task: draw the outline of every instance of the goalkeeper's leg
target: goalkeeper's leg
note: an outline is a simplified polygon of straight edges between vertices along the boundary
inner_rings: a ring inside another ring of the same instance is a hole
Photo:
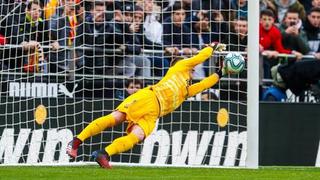
[[[145,135],[143,129],[138,125],[134,125],[132,128],[131,132],[126,136],[120,137],[115,140],[108,146],[103,150],[94,151],[92,155],[97,163],[103,168],[111,168],[111,166],[109,163],[110,156],[124,152],[129,150],[133,148],[134,146],[145,138]]]
[[[108,115],[99,118],[91,122],[86,128],[82,130],[82,132],[69,143],[67,149],[67,154],[71,157],[75,158],[77,155],[77,151],[79,147],[85,139],[86,139],[97,134],[101,133],[104,129],[112,127],[124,121],[125,119],[125,114],[121,112],[117,111],[114,111],[114,112]]]

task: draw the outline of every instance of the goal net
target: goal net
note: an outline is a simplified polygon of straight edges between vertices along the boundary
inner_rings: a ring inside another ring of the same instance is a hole
[[[73,161],[65,153],[67,143],[93,120],[113,111],[122,100],[139,89],[156,83],[164,76],[174,58],[180,57],[185,58],[195,54],[207,44],[215,41],[228,44],[227,52],[217,53],[204,63],[194,69],[194,83],[215,72],[218,68],[223,56],[230,51],[240,52],[246,57],[247,44],[248,6],[247,1],[199,1],[183,0],[182,2],[173,0],[100,1],[96,0],[87,1],[77,0],[11,1],[3,0],[0,6],[0,119],[0,164],[46,164],[55,165],[79,162],[92,162],[91,153],[95,150],[102,149],[116,138],[125,135],[127,123],[114,127],[86,140],[79,150],[79,156]],[[166,166],[246,167],[248,155],[248,99],[257,97],[249,97],[247,90],[247,66],[241,74],[226,76],[215,86],[193,97],[187,99],[176,111],[159,119],[152,134],[130,151],[111,157],[111,164]],[[218,126],[217,121],[217,112],[224,107],[229,113],[229,120],[226,126]]]

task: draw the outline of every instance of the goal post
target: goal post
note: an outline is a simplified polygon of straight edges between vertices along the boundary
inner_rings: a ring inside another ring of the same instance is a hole
[[[248,114],[247,118],[248,124],[248,128],[247,132],[248,138],[248,147],[246,165],[250,168],[258,168],[259,162],[259,29],[259,16],[260,18],[259,11],[259,1],[248,1],[248,50],[249,48],[248,55],[248,60],[249,58],[248,65],[248,97]]]
[[[131,150],[112,157],[110,162],[116,165],[174,167],[223,167],[258,168],[259,112],[259,42],[259,1],[248,1],[248,18],[247,53],[238,41],[232,41],[232,37],[240,37],[241,32],[236,32],[233,27],[236,15],[240,12],[245,13],[247,9],[241,9],[233,4],[224,4],[220,1],[202,1],[198,4],[178,6],[174,6],[174,1],[151,1],[135,0],[139,7],[131,5],[133,1],[106,1],[95,0],[91,1],[71,0],[61,1],[49,0],[45,10],[37,5],[30,7],[45,14],[30,21],[36,15],[25,9],[30,8],[25,2],[0,4],[0,34],[6,38],[6,44],[0,46],[0,165],[73,165],[93,163],[91,152],[103,148],[117,138],[126,134],[127,123],[120,124],[86,140],[79,148],[78,156],[74,161],[65,154],[67,143],[93,120],[111,112],[131,93],[137,89],[157,83],[168,69],[170,60],[176,56],[188,57],[212,41],[220,41],[235,49],[229,49],[225,52],[217,52],[205,63],[197,67],[193,83],[198,82],[206,76],[216,72],[222,59],[227,53],[236,51],[248,57],[247,65],[241,75],[229,75],[223,78],[213,87],[188,99],[177,109],[164,117],[158,119],[153,133]],[[229,112],[229,122],[224,126],[218,125],[217,114],[223,107]],[[142,20],[150,24],[140,22],[139,26],[126,26],[126,23]],[[39,43],[36,47],[35,42],[25,45],[36,38]],[[168,48],[177,46],[178,51]],[[182,18],[185,26],[180,26]],[[185,29],[177,30],[179,26]],[[181,7],[186,10],[180,12]]]

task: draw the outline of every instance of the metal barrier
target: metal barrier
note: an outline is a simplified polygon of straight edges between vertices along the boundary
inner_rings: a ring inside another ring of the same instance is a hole
[[[281,53],[276,57],[281,58],[295,58],[296,56],[292,54],[285,54]],[[305,59],[313,59],[316,57],[313,55],[303,55],[302,58]],[[263,51],[262,54],[263,56],[267,56],[266,55]]]

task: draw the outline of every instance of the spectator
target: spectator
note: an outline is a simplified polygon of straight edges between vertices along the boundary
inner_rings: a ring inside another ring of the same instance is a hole
[[[248,27],[248,23],[246,17],[241,17],[234,20],[231,25],[231,30],[230,35],[229,35],[227,40],[224,40],[224,42],[228,43],[227,50],[232,51],[238,51],[243,52],[247,51],[247,45]],[[246,71],[244,71],[239,74],[240,75],[229,75],[232,77],[237,77],[246,78]]]
[[[117,1],[116,3],[114,0],[104,0],[104,1],[106,5],[105,19],[106,21],[110,21],[115,18],[115,13],[116,9],[120,8],[117,6],[122,5],[122,2]]]
[[[193,12],[192,25],[192,47],[196,48],[197,49],[201,49],[206,45],[204,44],[209,44],[212,42],[210,34],[210,13],[205,10],[201,10],[197,12],[195,11]],[[207,77],[205,76],[209,74],[209,68],[208,70],[209,65],[209,61],[206,61],[202,64],[200,64],[194,67],[193,77],[203,79],[201,78]]]
[[[277,58],[278,54],[281,53],[291,54],[291,53],[297,56],[297,58],[301,58],[302,54],[298,52],[289,50],[284,48],[282,44],[282,38],[280,30],[274,25],[274,15],[272,11],[270,10],[262,10],[260,14],[260,41],[259,39],[260,46],[260,50],[264,52],[262,53],[267,56],[267,60],[265,57],[263,62],[264,72],[264,77],[267,78],[271,78],[271,75],[270,70],[272,66],[278,63],[277,61],[271,61],[275,59],[272,58]]]
[[[53,15],[50,22],[50,28],[51,40],[57,43],[56,47],[65,46],[63,47],[69,46],[69,47],[73,46],[74,39],[76,36],[76,32],[77,20],[75,12],[75,5],[73,0],[66,0],[64,7],[63,14],[59,16],[58,14]],[[69,64],[73,61],[73,57],[71,57],[71,53],[73,53],[73,51],[68,50],[64,48],[56,52],[51,52],[50,55],[49,59],[50,63],[50,72],[61,72],[69,70]]]
[[[154,42],[159,40],[158,36],[157,39],[151,38],[147,38],[146,31],[150,31],[144,26],[145,24],[145,18],[143,9],[139,6],[137,5],[133,7],[135,7],[135,10],[133,14],[133,20],[138,26],[138,30],[136,31],[138,39],[142,42],[143,48],[150,49],[154,49],[154,48],[158,49],[162,49],[161,40],[159,42]],[[159,26],[155,26],[158,28],[160,28],[161,26],[161,33],[155,33],[162,36],[162,25],[159,22]],[[148,28],[154,28],[151,24]],[[160,31],[160,30],[157,29],[157,31]],[[156,41],[151,41],[154,40]],[[161,39],[161,37],[159,38]],[[150,40],[151,39],[153,40]]]
[[[128,4],[124,6],[122,11],[123,15],[123,27],[122,31],[125,33],[124,37],[124,41],[126,49],[125,59],[118,64],[117,73],[122,74],[126,76],[132,77],[136,75],[138,76],[149,77],[151,76],[151,63],[149,59],[145,56],[141,55],[141,51],[143,43],[142,26],[143,15],[142,11],[136,12],[138,13],[134,14],[135,6]]]
[[[282,22],[283,18],[288,10],[288,9],[293,10],[299,12],[299,18],[303,20],[304,22],[306,15],[305,9],[303,6],[298,0],[270,0],[271,2],[272,3],[268,3],[270,9],[276,14],[275,18],[276,22]]]
[[[41,42],[48,40],[48,32],[47,34],[48,27],[46,21],[44,21],[41,17],[41,11],[42,9],[39,1],[31,1],[27,4],[25,16],[21,16],[21,18],[20,22],[15,22],[20,26],[14,30],[13,34],[19,36],[15,39],[15,42],[22,43],[26,45],[23,49],[34,48]]]
[[[199,10],[201,11],[195,11],[193,14],[192,19],[191,23],[192,22],[192,46],[198,49],[202,49],[203,48],[205,44],[209,44],[213,41],[210,38],[210,14],[208,11],[204,10]]]
[[[307,19],[304,25],[304,28],[306,32],[310,49],[311,51],[310,53],[314,55],[316,57],[314,58],[320,59],[320,8],[312,8],[310,12],[308,14]]]
[[[77,2],[75,7],[76,15],[76,16],[78,24],[80,24],[84,21],[85,15],[85,11],[84,4],[86,4],[82,1],[78,3]]]
[[[128,97],[128,96],[133,94],[139,90],[143,88],[143,82],[141,80],[137,79],[130,79],[132,80],[128,80],[125,85],[126,85],[126,90],[125,88],[126,96],[124,97]]]
[[[226,39],[228,34],[229,34],[229,25],[227,21],[231,18],[232,20],[235,16],[235,3],[232,2],[235,0],[224,0],[220,1],[212,0],[203,0],[199,1],[197,0],[193,0],[191,3],[191,16],[185,15],[187,17],[185,18],[187,23],[191,20],[194,13],[203,10],[211,13],[207,15],[210,17],[211,36],[211,40],[218,42],[222,42],[222,40]],[[229,9],[231,8],[232,10]]]
[[[235,19],[233,26],[232,32],[229,36],[230,38],[228,42],[229,46],[227,47],[229,51],[246,51],[247,46],[247,42],[248,24],[247,19],[244,17],[240,17],[239,19]]]
[[[235,7],[237,11],[237,13],[236,17],[238,18],[242,17],[247,18],[248,5],[247,0],[235,0]]]
[[[312,8],[320,8],[320,0],[312,0],[312,3],[311,1]]]
[[[285,53],[289,54],[293,51],[283,48],[282,42],[282,38],[280,30],[274,25],[274,15],[272,11],[268,10],[265,10],[260,13],[260,45],[263,50],[272,50],[264,53],[270,57],[275,56],[273,55],[277,56],[277,53]],[[300,55],[294,51],[293,53],[296,55]],[[273,52],[272,48],[273,49],[275,50]]]
[[[172,13],[171,17],[169,17],[164,21],[163,30],[164,35],[163,36],[163,40],[164,44],[166,47],[166,51],[169,55],[174,57],[175,56],[179,55],[180,50],[182,54],[187,55],[187,56],[197,52],[197,49],[191,47],[191,40],[190,36],[191,32],[190,28],[185,24],[186,14],[181,3],[178,2],[174,4]]]
[[[23,62],[18,62],[20,61],[18,58],[17,67],[24,66],[24,71],[31,72],[44,72],[45,70],[40,68],[39,64],[44,62],[45,58],[43,50],[42,45],[49,45],[48,23],[41,18],[41,9],[39,1],[30,1],[27,6],[26,13],[25,17],[20,19],[18,26],[14,26],[13,33],[11,40],[12,44],[20,44],[22,47]],[[53,50],[57,49],[56,44],[51,44]]]
[[[230,25],[228,21],[225,21],[225,19],[223,15],[218,11],[213,11],[211,15],[212,17],[211,24],[210,22],[212,40],[216,42],[222,42],[227,44],[228,42],[223,41],[226,40],[228,37],[230,33],[230,29],[229,27]]]
[[[162,15],[162,19],[164,19],[164,20],[171,16],[171,12],[173,11],[173,6],[177,3],[181,3],[182,6],[185,11],[186,18],[189,19],[191,17],[191,13],[193,9],[194,11],[194,3],[199,4],[199,2],[194,2],[191,0],[167,0],[170,2],[164,1],[159,3],[162,3],[163,11]]]
[[[306,54],[310,51],[306,34],[304,30],[302,28],[302,22],[300,18],[299,20],[299,13],[296,11],[289,9],[286,13],[284,17],[283,21],[280,27],[280,30],[282,34],[282,42],[285,48],[297,51],[303,53],[301,54]]]
[[[167,11],[167,9],[171,8],[176,1],[177,0],[165,0],[159,1],[157,0],[156,3],[159,7],[160,6],[164,13],[164,11]]]
[[[137,4],[134,14],[134,21],[139,24],[140,24],[139,31],[137,32],[137,36],[142,43],[144,49],[159,50],[163,50],[162,39],[162,25],[158,21],[154,20],[154,22],[150,24],[146,27],[146,22],[144,21],[144,14],[143,9],[139,6]],[[157,76],[163,76],[166,72],[169,66],[169,61],[168,63],[167,59],[163,58],[163,53],[152,53],[150,56],[146,54],[145,54],[151,62],[152,70],[152,75]],[[154,33],[154,35],[158,34],[157,37],[153,36],[155,37],[148,38],[146,35]],[[153,10],[149,8],[150,5],[152,9],[153,4],[149,4],[149,5],[145,7],[150,9],[148,10]],[[153,15],[147,14],[145,17],[149,17]],[[160,43],[157,43],[159,39],[160,39]],[[146,6],[147,2],[145,2]],[[152,1],[149,2],[152,3]],[[154,32],[149,32],[152,31]],[[148,32],[150,33],[145,33]]]
[[[213,0],[202,0],[202,2],[200,2],[197,0],[193,0],[192,4],[195,9],[198,10],[218,10],[235,9],[234,6],[235,8],[234,0],[223,0],[219,1]]]
[[[186,18],[187,18],[191,17],[192,11],[193,10],[192,7],[193,3],[192,5],[192,0],[183,0],[181,1],[184,9],[186,13]]]
[[[320,79],[320,61],[318,60],[311,60],[309,61],[302,61],[294,62],[294,61],[287,64],[279,65],[272,67],[272,72],[273,82],[276,86],[281,88],[284,89],[290,89],[294,94],[298,96],[299,95],[304,91],[309,89],[312,84],[318,84]]]
[[[117,98],[120,99],[124,99],[133,94],[139,90],[143,88],[143,81],[139,79],[135,79],[131,78],[133,79],[128,79],[125,83],[125,89],[117,92]]]
[[[316,7],[320,8],[320,0],[299,0],[301,4],[305,7],[306,12],[309,13],[311,9]]]
[[[193,8],[192,0],[169,0],[169,2],[164,1],[162,4],[163,10],[163,19],[165,19],[169,17],[170,17],[171,13],[173,9],[173,6],[177,3],[181,3],[182,6],[185,11],[186,15],[187,18],[191,17],[191,13],[192,9],[190,8]],[[197,4],[200,2],[196,2]]]
[[[198,0],[193,0],[192,4],[193,8],[193,9],[200,10],[207,10],[212,12],[215,13],[218,11],[222,14],[224,20],[231,20],[235,18],[235,12],[230,10],[236,10],[236,6],[234,2],[234,0],[219,0],[221,1],[213,0],[203,0],[199,2]]]
[[[46,4],[44,6],[44,15],[45,19],[49,20],[52,16],[57,15],[61,15],[63,11],[64,1],[54,0],[48,0]]]
[[[86,16],[84,21],[77,29],[75,43],[77,47],[81,46],[85,46],[91,48],[87,50],[77,49],[76,53],[77,55],[77,61],[76,63],[79,69],[78,70],[79,73],[94,74],[114,74],[113,70],[115,62],[122,60],[122,56],[119,56],[112,51],[119,48],[122,41],[123,36],[122,31],[115,26],[115,22],[109,22],[105,21],[105,3],[97,1],[91,5],[90,9],[90,13]],[[105,50],[112,50],[106,54]]]
[[[147,0],[137,3],[137,6],[143,7],[145,19],[143,25],[144,29],[144,33],[147,39],[154,43],[161,44],[162,44],[162,40],[163,28],[162,24],[159,21],[161,8],[154,3],[153,0]]]
[[[259,0],[260,7],[260,11],[264,10],[268,8],[268,3],[270,3],[270,1],[268,0]]]

